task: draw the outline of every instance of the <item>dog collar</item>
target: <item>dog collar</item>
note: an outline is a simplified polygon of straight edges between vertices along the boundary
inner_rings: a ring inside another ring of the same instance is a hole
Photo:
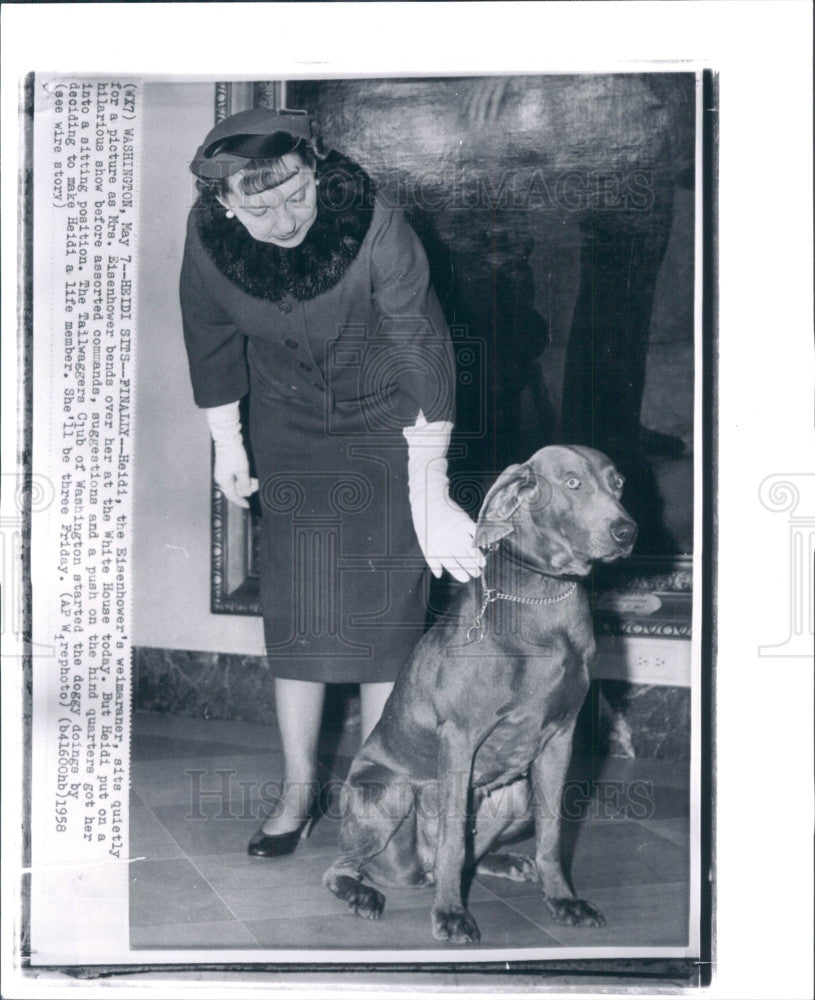
[[[544,598],[536,598],[507,594],[496,589],[487,587],[484,577],[481,576],[482,604],[479,612],[466,634],[467,643],[474,644],[480,642],[484,636],[483,617],[489,605],[494,602],[500,600],[523,604],[541,606],[557,603],[569,597],[575,590],[577,586],[576,582],[571,582],[561,593]]]

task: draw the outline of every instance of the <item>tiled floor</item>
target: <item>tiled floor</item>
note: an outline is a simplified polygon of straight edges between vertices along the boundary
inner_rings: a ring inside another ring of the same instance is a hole
[[[136,712],[132,747],[131,858],[130,922],[133,948],[441,948],[430,936],[429,913],[432,889],[388,890],[385,912],[377,923],[356,918],[321,886],[321,875],[334,855],[338,822],[330,809],[292,856],[273,860],[250,859],[244,850],[274,792],[282,771],[278,734],[275,727]],[[609,758],[597,770],[575,761],[564,808],[577,819],[564,822],[565,859],[577,892],[599,906],[608,923],[601,930],[562,927],[549,916],[537,885],[478,875],[470,887],[468,907],[481,928],[481,948],[613,945],[683,946],[687,941],[688,903],[688,796],[687,763]],[[323,782],[341,780],[358,743],[358,731],[327,732],[321,754]],[[530,853],[531,838],[511,849]]]

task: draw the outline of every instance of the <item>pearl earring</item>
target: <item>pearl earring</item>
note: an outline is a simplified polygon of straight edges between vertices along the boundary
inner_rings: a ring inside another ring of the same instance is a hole
[[[235,214],[233,210],[229,209],[227,209],[225,214],[228,219],[231,219],[235,217]]]

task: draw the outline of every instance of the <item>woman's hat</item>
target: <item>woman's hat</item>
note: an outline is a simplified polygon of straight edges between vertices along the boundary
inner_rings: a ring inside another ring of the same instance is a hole
[[[292,150],[300,139],[310,139],[312,135],[308,112],[302,110],[255,108],[229,116],[212,129],[198,148],[189,169],[199,177],[206,179],[223,179],[244,168],[250,160],[260,158],[272,158],[284,155]]]

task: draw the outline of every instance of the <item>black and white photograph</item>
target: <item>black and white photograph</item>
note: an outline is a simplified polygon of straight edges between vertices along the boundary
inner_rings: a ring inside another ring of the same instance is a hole
[[[699,949],[700,647],[694,644],[694,557],[703,440],[696,412],[703,342],[698,317],[701,73],[661,73],[202,82],[33,79],[36,137],[51,114],[57,154],[50,195],[67,203],[64,359],[61,507],[77,506],[60,539],[67,623],[57,642],[61,665],[100,660],[86,687],[67,668],[60,735],[100,740],[84,767],[117,759],[119,728],[106,726],[107,667],[120,664],[116,631],[80,638],[76,621],[92,598],[91,625],[125,614],[118,582],[129,572],[131,700],[128,809],[114,811],[90,781],[71,802],[75,757],[58,750],[67,767],[64,826],[76,808],[93,843],[128,821],[130,948],[428,951],[465,947],[495,956],[646,949],[684,958]],[[131,360],[116,397],[111,388],[123,357]]]
[[[32,65],[19,77],[18,454],[25,479],[12,490],[20,515],[3,519],[20,551],[22,810],[21,948],[29,969],[220,970],[391,976],[390,984],[446,984],[449,972],[507,976],[500,989],[531,987],[533,974],[553,983],[697,990],[715,982],[716,878],[720,794],[722,637],[735,623],[721,587],[722,496],[731,496],[733,456],[719,437],[734,382],[723,361],[731,328],[720,325],[720,198],[719,113],[727,83],[714,60],[594,58],[565,64],[407,59],[389,71],[320,60],[322,31],[314,59],[188,71],[150,65],[88,70]],[[751,656],[795,665],[809,637],[804,601],[814,585],[800,553],[809,482],[779,459],[750,478],[750,501],[791,552],[773,587],[791,605],[789,633],[766,620]],[[311,17],[320,9],[363,16],[369,4],[307,5]],[[223,32],[248,28],[226,17]]]

